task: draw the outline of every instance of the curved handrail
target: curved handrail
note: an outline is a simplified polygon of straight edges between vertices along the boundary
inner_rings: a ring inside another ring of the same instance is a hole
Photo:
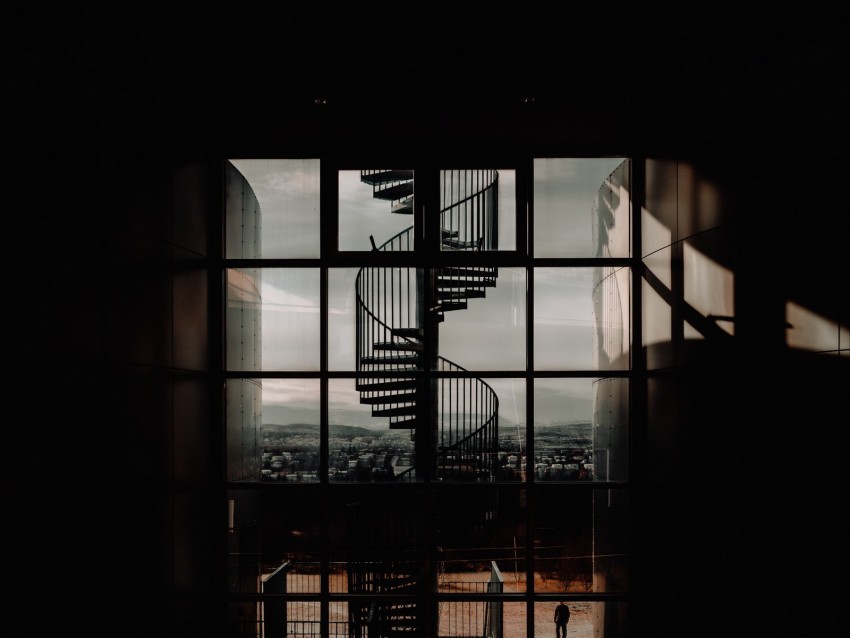
[[[359,308],[378,325],[383,333],[388,334],[392,332],[392,327],[375,314],[371,309],[363,300],[364,296],[361,291],[363,274],[371,269],[377,270],[381,267],[365,266],[359,270],[355,280],[356,298],[356,302]],[[407,239],[408,245],[412,244],[412,236],[413,226],[410,226],[393,236],[375,249],[377,251],[386,251],[393,243],[402,239]],[[357,331],[358,340],[356,352],[358,353],[357,362],[357,370],[361,370],[361,343],[359,340],[361,333],[359,325]],[[359,311],[356,316],[359,323],[361,316]],[[412,340],[405,338],[407,342],[413,344]],[[411,270],[407,268],[404,270]]]
[[[479,377],[441,377],[439,393],[441,404],[438,427],[441,440],[450,444],[438,447],[438,478],[445,479],[493,480],[497,465],[494,451],[498,442],[498,396],[491,386]],[[439,371],[469,371],[444,357],[438,357]],[[472,415],[472,423],[467,422],[466,415]],[[460,411],[451,409],[454,405],[460,407]],[[457,418],[458,413],[463,415],[462,421]],[[475,409],[467,411],[467,406]]]

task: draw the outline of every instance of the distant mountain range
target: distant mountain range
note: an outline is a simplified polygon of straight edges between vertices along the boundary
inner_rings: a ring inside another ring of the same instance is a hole
[[[592,423],[589,421],[572,421],[574,422],[559,424],[539,424],[535,425],[535,431],[547,434],[574,434],[579,433],[589,435],[592,430]]]
[[[293,435],[298,434],[319,436],[319,426],[315,424],[298,423],[280,424],[264,423],[261,428],[265,432],[270,432],[285,435]],[[336,425],[329,425],[329,435],[337,437],[351,437],[374,436],[378,433],[374,430],[358,426]]]
[[[592,424],[587,421],[576,421],[574,422],[561,424],[539,425],[535,426],[535,431],[538,436],[556,436],[576,438],[591,438]],[[337,437],[351,437],[372,436],[385,433],[386,422],[376,418],[376,423],[380,429],[373,429],[360,426],[333,424],[329,425],[329,435]],[[267,432],[293,435],[298,434],[319,436],[319,428],[318,424],[302,423],[289,423],[285,424],[271,423],[264,423],[262,429]],[[500,424],[500,430],[509,430],[516,425],[506,419],[501,419]]]
[[[264,422],[270,424],[301,424],[318,423],[320,418],[320,411],[318,405],[313,409],[272,404],[263,405],[262,417]],[[329,416],[331,423],[342,424],[366,428],[385,429],[387,422],[386,418],[373,418],[369,410],[361,410],[335,407],[331,406]]]

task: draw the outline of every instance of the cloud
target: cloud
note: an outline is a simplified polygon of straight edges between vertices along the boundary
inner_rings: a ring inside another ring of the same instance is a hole
[[[320,385],[318,379],[263,379],[262,384],[262,404],[273,404],[304,408],[314,408],[318,410]]]

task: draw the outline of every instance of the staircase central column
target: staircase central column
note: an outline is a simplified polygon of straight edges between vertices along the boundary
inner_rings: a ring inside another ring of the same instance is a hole
[[[417,232],[417,252],[425,257],[420,263],[419,274],[419,325],[423,328],[422,375],[419,392],[423,393],[422,400],[416,402],[419,409],[415,446],[417,462],[417,479],[426,482],[435,482],[438,478],[437,474],[440,379],[433,374],[439,367],[439,314],[437,310],[437,270],[434,266],[439,263],[439,250],[440,204],[441,200],[439,170],[431,168],[421,169],[416,172],[416,205],[414,213]],[[438,635],[439,617],[439,606],[436,599],[438,569],[434,561],[435,542],[433,526],[428,522],[433,520],[434,494],[433,490],[426,490],[427,495],[425,533],[427,554],[424,567],[424,591],[421,636],[434,637]],[[423,471],[421,477],[418,473],[421,467]]]

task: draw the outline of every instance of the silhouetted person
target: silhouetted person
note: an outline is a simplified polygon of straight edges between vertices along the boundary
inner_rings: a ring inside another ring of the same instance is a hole
[[[554,620],[556,627],[556,638],[566,638],[567,634],[567,626],[570,616],[570,612],[569,608],[563,600],[555,607]]]

